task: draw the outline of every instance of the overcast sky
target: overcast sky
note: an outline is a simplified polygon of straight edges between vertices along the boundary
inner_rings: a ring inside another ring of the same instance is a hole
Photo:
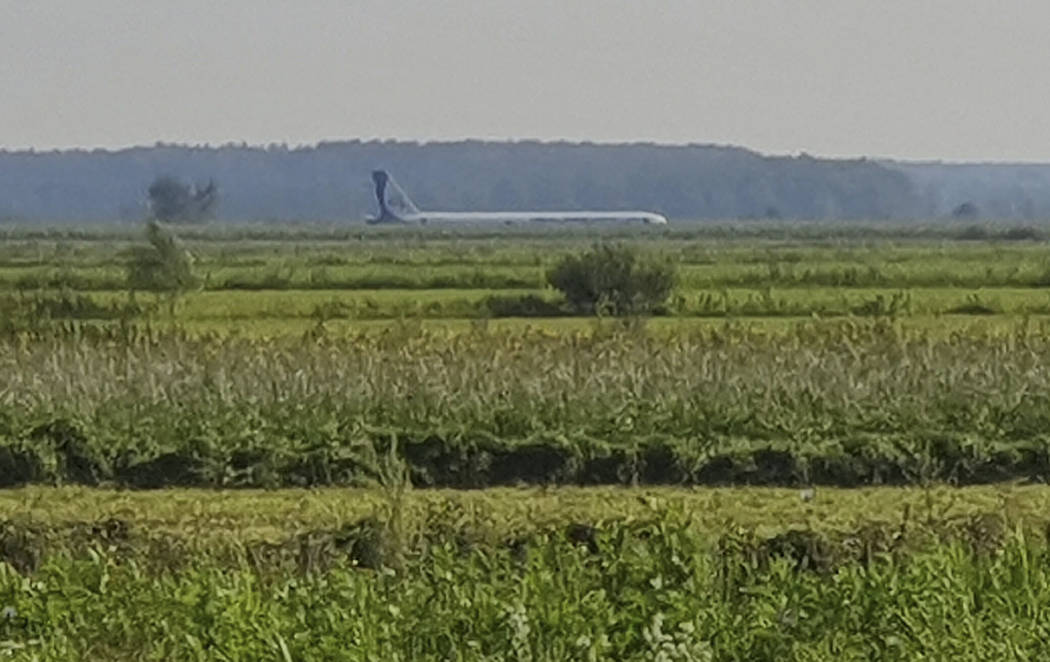
[[[367,0],[0,0],[0,147],[115,147],[161,141],[187,143],[313,143],[324,139],[381,138],[432,140],[468,137],[737,144],[768,153],[890,157],[917,159],[1050,161],[1050,2],[1013,0]]]

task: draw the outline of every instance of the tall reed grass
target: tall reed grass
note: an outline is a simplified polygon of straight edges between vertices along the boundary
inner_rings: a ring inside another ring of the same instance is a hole
[[[196,338],[133,326],[17,334],[0,341],[0,462],[5,482],[123,482],[134,485],[278,485],[353,484],[361,474],[355,449],[397,444],[418,484],[475,486],[524,482],[630,483],[634,482],[898,484],[932,479],[967,482],[1050,477],[1050,334],[1040,326],[1019,324],[1006,334],[982,336],[974,332],[932,336],[881,319],[803,324],[773,335],[732,323],[672,336],[649,335],[641,323],[602,324],[593,333],[552,336],[541,331],[495,332],[478,325],[471,333],[435,336],[410,323],[368,336],[333,338],[322,332],[299,339],[256,341],[225,337]]]

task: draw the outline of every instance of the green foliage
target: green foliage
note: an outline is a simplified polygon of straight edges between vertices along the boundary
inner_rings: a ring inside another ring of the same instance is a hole
[[[845,316],[835,320],[764,322],[656,320],[527,320],[514,332],[481,318],[464,332],[426,331],[421,318],[556,315],[562,308],[537,289],[548,266],[594,241],[585,235],[448,236],[426,232],[348,235],[346,229],[187,229],[212,287],[278,287],[294,291],[204,293],[193,297],[194,314],[245,334],[204,334],[129,319],[147,311],[101,290],[124,285],[116,261],[128,236],[76,230],[26,235],[0,247],[0,290],[0,326],[0,487],[29,486],[0,492],[0,658],[47,660],[90,659],[691,660],[1046,659],[1050,550],[1044,539],[1050,490],[1003,481],[1047,482],[1050,470],[1050,324],[1006,316],[1047,310],[1044,246],[1016,244],[929,242],[898,228],[893,243],[857,229],[800,229],[785,221],[783,228],[704,229],[647,241],[680,267],[683,285],[667,308],[679,316]],[[157,225],[127,280],[155,283],[154,292],[179,292],[196,279],[179,243]],[[267,337],[250,329],[263,318],[298,318],[316,325],[310,334]],[[619,487],[658,484],[791,486],[811,489]],[[999,318],[948,327],[941,312]],[[454,286],[474,291],[420,293],[379,289]],[[826,490],[823,486],[910,485],[919,489]],[[411,490],[420,487],[501,487],[477,491]],[[392,318],[397,324],[352,326],[352,320]],[[266,490],[179,491],[186,486]],[[317,290],[376,287],[360,295]],[[336,485],[337,490],[272,489]]]
[[[398,568],[371,562],[375,524],[365,520],[329,530],[312,530],[278,541],[254,541],[222,553],[167,532],[142,530],[113,518],[47,530],[11,521],[0,523],[0,649],[15,659],[374,660],[623,660],[627,661],[951,659],[956,660],[1044,659],[1048,654],[1050,555],[1047,543],[994,512],[954,520],[946,517],[924,523],[861,521],[848,529],[824,533],[802,526],[771,535],[730,524],[719,534],[693,525],[685,513],[657,502],[640,518],[535,529],[487,541],[475,535],[474,524],[496,515],[487,509],[468,511],[451,507],[429,513],[421,535]],[[48,553],[43,545],[58,542],[63,553]]]
[[[31,293],[22,293],[17,296],[0,294],[0,334],[15,334],[28,331],[46,335],[53,333],[55,324],[72,320],[128,320],[143,314],[147,310],[133,301],[122,302],[116,301],[104,304],[87,295],[74,293],[67,290],[55,292],[42,291]]]
[[[180,226],[179,237],[192,242],[197,268],[208,277],[205,289],[238,291],[270,289],[315,290],[425,290],[429,289],[540,290],[546,286],[546,271],[563,256],[586,250],[594,239],[570,234],[448,237],[443,235],[377,235],[361,240],[313,229],[299,234],[289,228],[262,233]],[[792,289],[799,295],[816,288],[865,289],[1038,288],[1048,284],[1045,246],[1038,243],[970,242],[903,238],[895,241],[838,236],[832,226],[819,241],[798,229],[781,241],[749,236],[723,237],[707,226],[701,226],[709,235],[694,229],[666,237],[644,239],[611,234],[606,238],[646,247],[679,267],[679,291],[684,294],[731,289]],[[84,231],[84,237],[56,232],[55,237],[15,238],[0,246],[0,290],[67,289],[78,291],[120,290],[126,283],[121,257],[132,235]],[[916,301],[927,293],[911,292]],[[405,297],[427,296],[406,292]]]
[[[634,247],[624,244],[597,244],[590,250],[579,255],[567,255],[548,272],[547,278],[550,285],[562,292],[569,304],[578,312],[616,315],[647,314],[657,311],[666,301],[675,285],[676,267],[667,261],[643,255]]]
[[[146,236],[150,247],[135,246],[130,252],[127,264],[127,287],[132,290],[141,290],[166,293],[175,297],[198,286],[200,282],[194,273],[192,257],[173,233],[155,221],[151,221],[146,224]]]
[[[189,298],[169,332],[131,318],[151,312],[120,294],[87,291],[119,281],[121,243],[61,234],[0,245],[0,281],[23,289],[0,297],[0,418],[8,422],[0,438],[5,483],[99,483],[137,487],[355,485],[373,477],[361,455],[396,445],[414,484],[434,486],[582,483],[920,484],[931,479],[973,483],[1048,476],[1046,382],[1036,365],[1050,357],[1046,323],[1008,317],[1050,311],[1047,296],[1027,289],[989,291],[992,285],[1026,283],[1046,269],[1040,246],[938,242],[688,241],[645,239],[682,268],[684,286],[666,306],[674,316],[725,317],[727,321],[662,319],[644,325],[575,320],[488,322],[487,317],[566,315],[565,307],[540,290],[340,293],[319,291],[202,293]],[[253,283],[291,288],[365,282],[492,287],[539,280],[546,268],[594,241],[581,235],[558,239],[520,235],[511,243],[480,237],[406,234],[356,239],[284,229],[288,242],[231,242],[217,229],[194,234],[201,260],[193,267],[175,238],[155,225],[140,279],[180,286],[205,269],[216,287],[236,273]],[[947,285],[934,291],[889,286],[939,280]],[[977,324],[939,318],[944,313],[984,316]],[[747,288],[704,289],[708,283],[735,283]],[[428,320],[477,319],[469,326]],[[728,321],[775,316],[800,320]]]
[[[611,324],[601,332],[557,336],[539,330],[515,333],[476,329],[458,336],[430,335],[408,321],[400,329],[346,338],[324,334],[301,339],[253,340],[190,337],[132,325],[40,334],[28,344],[21,338],[0,339],[0,421],[0,446],[10,450],[12,466],[35,467],[11,476],[21,482],[93,481],[141,487],[354,485],[375,475],[364,458],[395,445],[416,485],[475,487],[528,483],[830,484],[834,485],[917,484],[932,480],[972,483],[1050,476],[1048,383],[1045,371],[1032,368],[1050,360],[1050,335],[1041,327],[1018,325],[1008,335],[935,337],[901,328],[890,316],[835,323],[815,323],[771,336],[744,326],[720,325],[669,341],[644,329]]]

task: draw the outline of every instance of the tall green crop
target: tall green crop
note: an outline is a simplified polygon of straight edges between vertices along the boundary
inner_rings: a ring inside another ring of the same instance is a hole
[[[363,569],[348,559],[326,569],[275,574],[204,557],[180,569],[156,570],[110,550],[49,558],[28,577],[0,562],[0,652],[16,659],[56,660],[103,659],[295,660],[299,659],[392,660],[787,660],[954,659],[961,660],[1040,659],[1048,654],[1050,579],[1046,544],[1016,531],[986,550],[975,549],[969,540],[949,540],[903,553],[887,553],[867,558],[834,558],[809,566],[790,548],[767,541],[755,546],[712,545],[704,533],[685,526],[672,514],[649,523],[609,525],[587,546],[560,535],[534,536],[510,546],[457,547],[452,539],[435,540],[401,569]]]
[[[148,487],[168,484],[247,486],[350,484],[366,479],[358,449],[398,447],[416,484],[474,486],[528,482],[830,483],[835,484],[922,483],[932,480],[979,482],[1050,475],[1050,371],[1050,340],[1039,327],[1017,326],[1009,335],[932,337],[885,321],[803,325],[774,337],[733,324],[668,339],[631,327],[607,327],[592,334],[502,333],[483,329],[451,336],[429,334],[407,324],[373,336],[252,341],[232,338],[193,338],[137,327],[1,341],[0,437],[2,476],[14,482],[99,480]]]

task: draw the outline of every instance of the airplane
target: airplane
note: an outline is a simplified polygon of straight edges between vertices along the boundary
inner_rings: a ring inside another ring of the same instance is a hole
[[[409,224],[414,223],[464,223],[473,224],[494,223],[507,224],[537,222],[640,222],[647,224],[667,224],[667,217],[654,212],[640,211],[510,211],[476,212],[422,211],[416,206],[386,170],[374,170],[372,175],[379,211],[378,216],[366,219],[369,224],[393,223]]]

